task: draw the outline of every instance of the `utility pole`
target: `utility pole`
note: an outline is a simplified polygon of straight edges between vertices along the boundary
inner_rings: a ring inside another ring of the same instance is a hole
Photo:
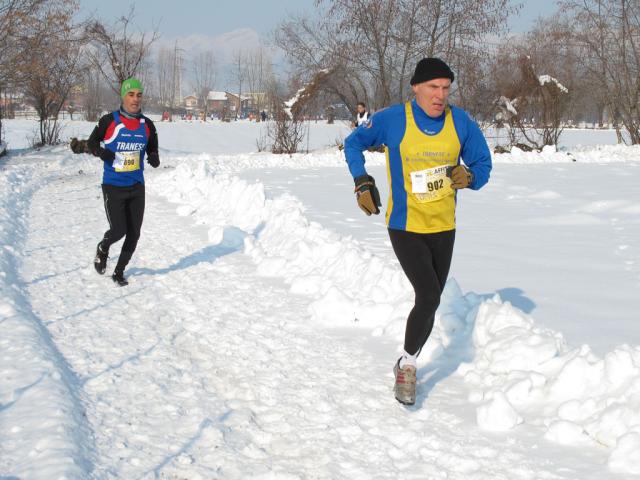
[[[182,77],[183,59],[182,55],[185,51],[183,49],[179,48],[177,40],[174,47],[173,70],[172,74],[173,76],[172,80],[173,86],[171,107],[176,107],[180,105],[182,101]]]

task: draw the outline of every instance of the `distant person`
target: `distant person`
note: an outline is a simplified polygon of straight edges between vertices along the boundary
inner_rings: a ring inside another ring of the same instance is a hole
[[[367,123],[370,116],[368,111],[367,111],[365,103],[359,102],[357,105],[357,110],[356,117],[353,123],[354,127],[355,128]]]
[[[262,122],[266,121],[267,117],[266,110],[265,112],[264,110],[260,113]]]
[[[392,247],[415,292],[415,303],[407,320],[402,354],[394,366],[395,383],[394,388],[395,397],[400,403],[411,405],[415,403],[417,358],[431,333],[437,308],[446,282],[452,258],[455,235],[455,212],[458,190],[466,188],[477,190],[487,183],[492,166],[491,155],[484,136],[477,125],[464,110],[448,104],[448,98],[454,74],[445,62],[437,58],[424,58],[418,62],[411,83],[415,97],[413,101],[392,106],[374,114],[365,128],[356,128],[345,141],[345,153],[350,172],[354,179],[358,205],[367,215],[379,214],[380,198],[374,179],[366,173],[363,151],[376,146],[385,145],[390,192],[386,220]]]
[[[136,248],[140,234],[145,208],[144,163],[145,159],[154,168],[159,167],[158,140],[156,129],[152,121],[142,114],[143,86],[137,78],[129,78],[121,84],[121,108],[102,117],[88,139],[87,144],[88,151],[103,160],[103,177],[102,186],[104,205],[109,226],[102,239],[97,245],[94,267],[99,274],[104,274],[110,247],[125,236],[124,242],[111,279],[120,286],[129,285],[123,273]]]

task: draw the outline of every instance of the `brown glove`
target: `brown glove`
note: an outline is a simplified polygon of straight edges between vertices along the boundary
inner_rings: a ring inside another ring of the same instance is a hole
[[[76,137],[72,137],[70,143],[70,147],[72,151],[76,154],[89,153],[86,140],[78,140]]]
[[[379,214],[380,212],[379,208],[381,204],[379,192],[375,184],[374,178],[368,175],[363,175],[355,179],[355,191],[357,198],[358,206],[369,216],[372,214]]]
[[[457,166],[447,168],[447,176],[451,178],[451,188],[456,189],[461,189],[469,187],[473,180],[473,174],[463,165],[455,165]]]

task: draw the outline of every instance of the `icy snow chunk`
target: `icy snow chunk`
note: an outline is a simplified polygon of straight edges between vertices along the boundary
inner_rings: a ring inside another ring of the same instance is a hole
[[[599,384],[603,375],[603,366],[601,362],[593,363],[583,356],[577,356],[571,360],[569,360],[559,372],[549,387],[549,394],[559,400],[565,400],[575,398],[581,398],[595,386]]]
[[[640,402],[634,405],[614,404],[609,405],[605,410],[595,415],[595,419],[585,425],[585,430],[600,443],[611,447],[615,446],[618,439],[630,431],[636,429],[640,430]]]
[[[629,347],[625,346],[607,354],[604,359],[604,376],[613,387],[618,387],[634,378],[638,378],[640,371],[640,355],[636,354],[636,359],[634,359],[633,352]]]
[[[581,425],[565,420],[561,420],[552,423],[549,427],[545,435],[548,440],[565,445],[572,445],[584,443],[590,443],[589,438]]]
[[[527,378],[517,381],[506,391],[506,395],[508,400],[511,404],[521,404],[525,402],[529,397],[531,393],[533,385],[531,379]]]
[[[571,400],[564,403],[558,408],[558,418],[572,422],[583,422],[603,408],[591,397],[585,401],[577,400]]]
[[[611,454],[608,461],[608,466],[612,471],[617,473],[640,474],[640,433],[633,432],[625,435],[619,439],[615,448]]]
[[[523,423],[521,418],[502,392],[496,392],[491,400],[487,403],[477,408],[477,421],[479,426],[485,430],[498,431],[508,431],[520,423]]]
[[[210,227],[208,231],[208,237],[209,241],[213,244],[218,244],[222,242],[224,235],[224,227],[222,226],[216,225],[211,227]]]

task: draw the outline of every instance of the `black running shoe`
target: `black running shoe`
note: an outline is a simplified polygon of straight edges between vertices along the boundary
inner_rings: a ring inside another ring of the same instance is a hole
[[[112,280],[120,286],[126,286],[129,284],[125,277],[124,276],[122,271],[114,271],[113,275],[112,276]]]
[[[94,260],[94,266],[97,272],[101,275],[105,273],[108,255],[108,251],[104,253],[101,248],[101,241],[97,246],[95,259]]]

